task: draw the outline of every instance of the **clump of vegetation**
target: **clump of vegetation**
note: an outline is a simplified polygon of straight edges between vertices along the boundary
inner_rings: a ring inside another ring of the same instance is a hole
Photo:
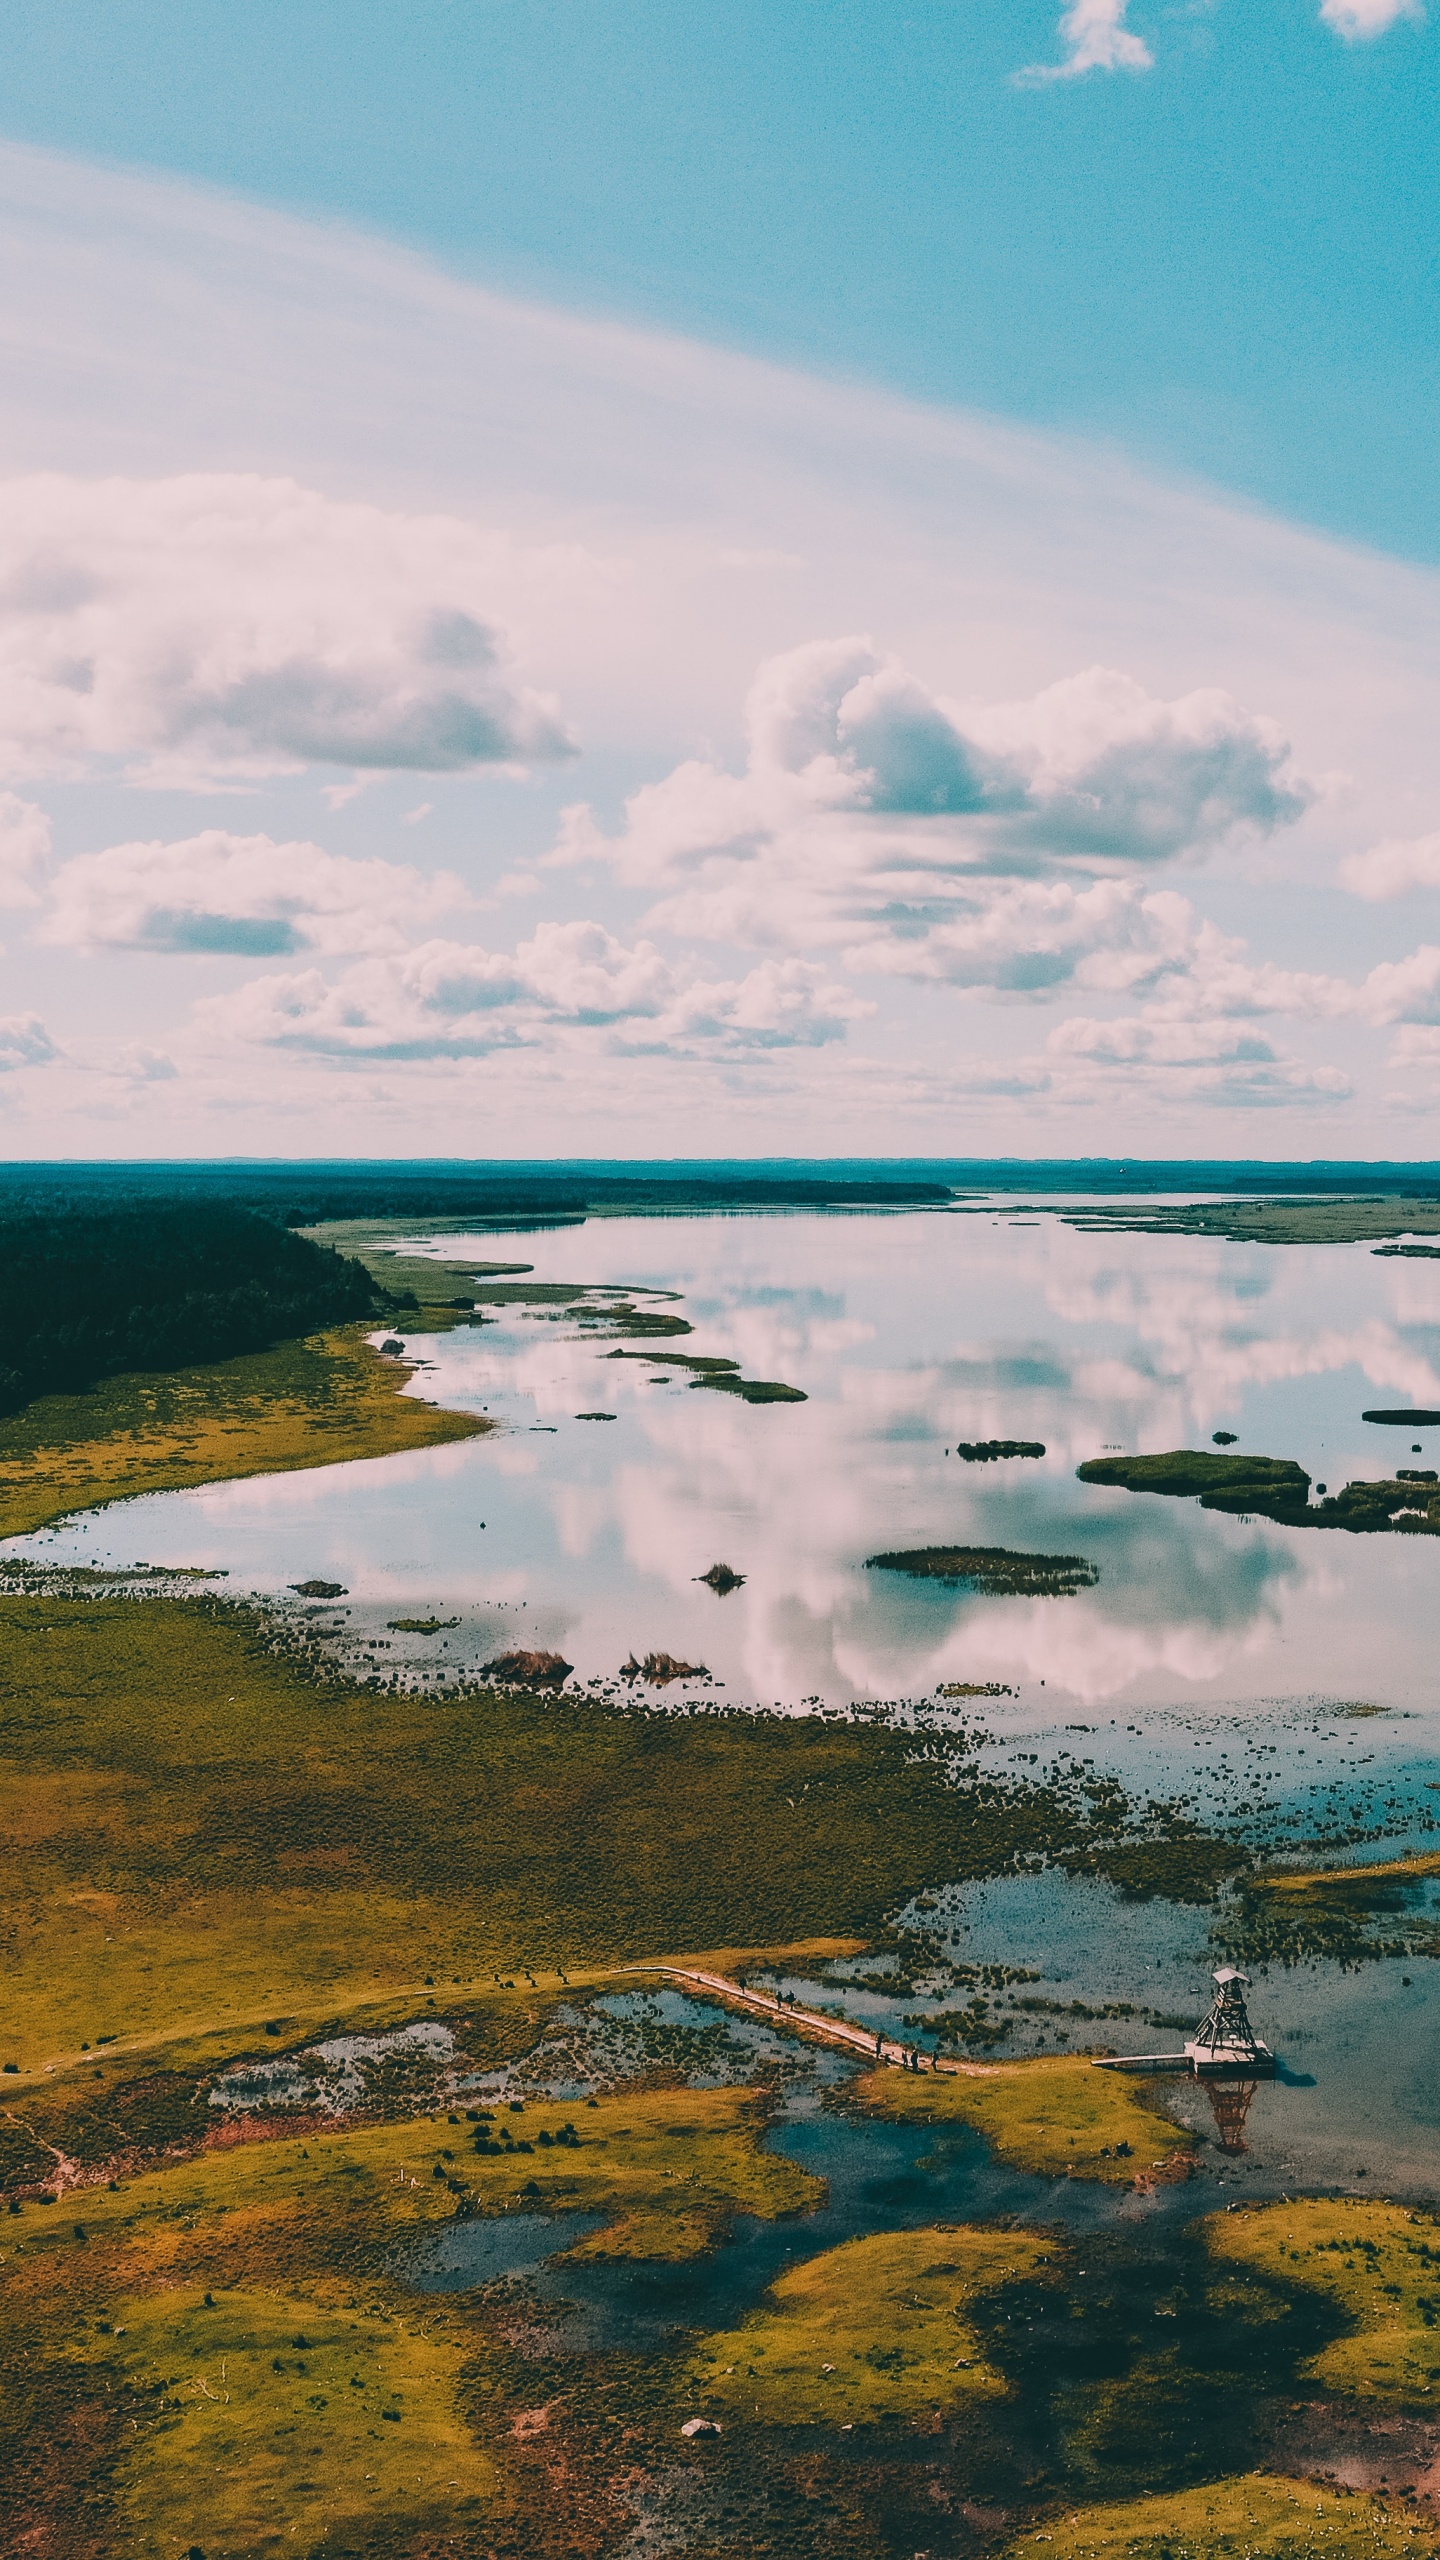
[[[412,1617],[402,1617],[386,1622],[390,1631],[430,1635],[457,1627],[461,1622],[459,1617],[443,1618],[432,1616],[426,1618]]]
[[[329,1600],[347,1595],[347,1586],[320,1578],[312,1578],[290,1585],[290,1589],[300,1596],[309,1599]]]
[[[1005,1459],[1022,1458],[1043,1458],[1046,1453],[1045,1445],[1038,1442],[1006,1439],[956,1443],[954,1454],[960,1459],[974,1463],[987,1463]]]
[[[1146,1455],[1103,1457],[1082,1463],[1075,1472],[1081,1482],[1180,1496],[1197,1496],[1210,1502],[1216,1494],[1243,1496],[1251,1509],[1263,1509],[1274,1503],[1290,1508],[1307,1503],[1311,1478],[1295,1461],[1206,1451],[1180,1450]]]
[[[685,1663],[667,1652],[648,1652],[642,1663],[632,1654],[622,1666],[620,1676],[629,1683],[641,1678],[652,1686],[665,1686],[677,1680],[709,1678],[708,1667]]]
[[[852,2084],[852,2102],[881,2115],[907,2122],[968,2125],[987,2136],[999,2157],[1018,2168],[1040,2175],[1072,2175],[1129,2185],[1138,2175],[1171,2179],[1188,2175],[1197,2137],[1161,2112],[1147,2084],[1096,2069],[1086,2058],[1066,2056],[971,2067],[960,2073],[906,2072],[878,2067]]]
[[[749,1404],[759,1405],[808,1401],[805,1391],[778,1381],[746,1379],[737,1375],[713,1371],[690,1380],[691,1388],[710,1389],[738,1396]]]
[[[1002,1548],[942,1546],[883,1553],[866,1559],[867,1568],[896,1572],[918,1579],[969,1585],[984,1596],[1071,1596],[1099,1582],[1099,1568],[1079,1556],[1031,1554]]]
[[[480,1677],[537,1689],[560,1689],[575,1667],[557,1652],[540,1649],[514,1649],[498,1655],[482,1667]]]
[[[734,2329],[713,2333],[700,2344],[691,2370],[707,2408],[759,2418],[767,2425],[855,2425],[1007,2397],[1007,2379],[991,2360],[970,2316],[972,2303],[1001,2285],[1032,2277],[1044,2282],[1054,2246],[1037,2234],[991,2228],[949,2227],[884,2233],[852,2241],[808,2259],[779,2278],[763,2304]]]
[[[1353,1480],[1338,1493],[1310,1503],[1311,1478],[1295,1461],[1200,1451],[1181,1450],[1133,1457],[1104,1457],[1082,1463],[1076,1472],[1081,1481],[1179,1497],[1198,1495],[1203,1508],[1272,1520],[1279,1525],[1342,1529],[1357,1533],[1385,1532],[1440,1534],[1440,1493],[1430,1492],[1427,1477],[1415,1470],[1389,1480]],[[1393,1416],[1403,1421],[1425,1417]]]
[[[247,1209],[220,1203],[11,1213],[0,1222],[6,1273],[5,1346],[0,1362],[0,1413],[15,1413],[38,1395],[81,1392],[102,1378],[139,1370],[170,1370],[230,1357],[373,1312],[379,1302],[374,1283],[356,1264]]]
[[[725,1596],[744,1585],[747,1576],[737,1572],[724,1562],[716,1562],[703,1574],[695,1577],[696,1581],[709,1587],[718,1596]]]

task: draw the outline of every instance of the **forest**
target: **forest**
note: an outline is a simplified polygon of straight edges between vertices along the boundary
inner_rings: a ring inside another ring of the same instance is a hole
[[[273,1218],[232,1203],[204,1199],[109,1203],[94,1197],[88,1204],[33,1208],[0,1201],[0,1266],[4,1272],[4,1335],[0,1345],[0,1413],[16,1413],[38,1395],[80,1391],[120,1372],[170,1370],[261,1349],[330,1324],[361,1319],[382,1309],[383,1297],[360,1264],[307,1240]]]

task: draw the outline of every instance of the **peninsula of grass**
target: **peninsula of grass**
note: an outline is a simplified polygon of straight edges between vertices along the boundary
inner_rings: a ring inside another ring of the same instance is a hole
[[[1146,2084],[1094,2068],[1086,2058],[1065,2056],[969,2067],[957,2073],[908,2072],[880,2067],[853,2082],[847,2101],[897,2122],[973,2126],[1008,2165],[1042,2176],[1073,2175],[1112,2184],[1133,2184],[1138,2177],[1186,2175],[1197,2138],[1161,2112]]]
[[[1089,1230],[1216,1237],[1230,1241],[1282,1245],[1326,1244],[1440,1234],[1440,1200],[1433,1194],[1416,1198],[1334,1198],[1212,1201],[1157,1205],[1129,1203],[1058,1212],[1064,1223]]]
[[[996,1547],[938,1546],[876,1554],[866,1559],[865,1567],[948,1584],[967,1585],[983,1596],[1048,1597],[1071,1596],[1098,1583],[1099,1569],[1086,1559],[1078,1556],[1033,1554]]]
[[[1036,2544],[1043,2541],[1054,2560],[1401,2560],[1434,2547],[1431,2537],[1401,2503],[1319,2487],[1312,2481],[1251,2471],[1188,2488],[1116,2502],[1079,2506],[1034,2523],[999,2549],[998,2560],[1035,2560]]]
[[[337,1676],[307,1618],[256,1614],[210,1595],[150,1601],[87,1585],[68,1599],[43,1589],[0,1599],[0,1826],[10,1845],[1,1886],[0,2059],[32,2065],[89,2043],[280,2014],[436,1978],[434,1986],[648,1957],[870,1935],[927,1884],[1003,1873],[1037,1857],[1123,1851],[1131,1816],[1118,1791],[1097,1802],[1076,1778],[1033,1783],[980,1771],[961,1737],[811,1716],[753,1715],[713,1706],[678,1716],[633,1702],[457,1683],[427,1691]]]
[[[1409,1470],[1390,1479],[1352,1480],[1337,1494],[1310,1502],[1311,1478],[1294,1460],[1242,1455],[1227,1449],[1206,1451],[1183,1450],[1134,1456],[1104,1457],[1082,1463],[1075,1472],[1083,1483],[1178,1497],[1198,1496],[1202,1508],[1271,1520],[1280,1525],[1349,1530],[1354,1533],[1440,1534],[1440,1490],[1425,1471]]]
[[[109,1377],[84,1393],[42,1396],[0,1422],[0,1537],[17,1536],[73,1512],[134,1496],[247,1476],[309,1469],[448,1443],[485,1433],[496,1427],[485,1417],[449,1412],[402,1392],[412,1371],[401,1360],[379,1356],[355,1324],[212,1364]]]
[[[1211,2254],[1222,2262],[1316,2292],[1344,2318],[1344,2332],[1302,2367],[1301,2380],[1354,2398],[1432,2410],[1440,2383],[1440,2224],[1432,2214],[1379,2200],[1312,2197],[1210,2218],[1205,2229]]]
[[[1008,2396],[1011,2385],[989,2356],[972,2320],[971,2305],[1004,2285],[1039,2277],[1054,2260],[1054,2243],[1032,2233],[979,2227],[947,2227],[882,2233],[852,2241],[805,2260],[774,2283],[763,2304],[736,2327],[705,2337],[692,2365],[695,2388],[706,2410],[760,2420],[765,2425],[856,2425],[953,2409]]]

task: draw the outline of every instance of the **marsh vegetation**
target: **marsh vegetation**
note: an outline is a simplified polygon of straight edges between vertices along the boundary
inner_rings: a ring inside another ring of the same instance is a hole
[[[1095,1586],[1099,1579],[1099,1568],[1080,1556],[1029,1554],[998,1547],[936,1546],[882,1553],[866,1559],[867,1568],[899,1573],[914,1579],[969,1586],[985,1596],[1064,1597]]]

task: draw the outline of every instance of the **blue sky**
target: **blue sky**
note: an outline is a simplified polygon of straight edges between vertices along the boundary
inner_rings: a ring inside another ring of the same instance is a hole
[[[932,0],[683,7],[652,0],[294,0],[286,7],[107,2],[9,15],[0,153],[0,1151],[1095,1153],[1433,1156],[1440,1035],[1440,572],[1436,556],[1436,28],[1416,0]]]
[[[371,226],[485,280],[1005,415],[1116,438],[1131,452],[1213,478],[1305,520],[1430,561],[1440,549],[1439,39],[1435,28],[1403,15],[1372,39],[1345,41],[1320,19],[1318,0],[1132,0],[1128,18],[1153,66],[1024,87],[1016,70],[1062,59],[1055,0],[550,0],[120,0],[8,10],[2,124],[13,137],[233,187],[264,202]]]

